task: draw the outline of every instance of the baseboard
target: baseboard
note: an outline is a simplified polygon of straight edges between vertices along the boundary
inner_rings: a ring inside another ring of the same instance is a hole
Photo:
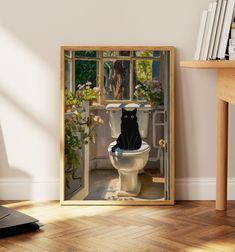
[[[216,198],[216,179],[214,178],[177,178],[175,184],[176,200],[215,200]],[[228,181],[228,199],[231,200],[235,200],[235,178],[229,178]]]
[[[59,200],[59,178],[41,178],[39,179],[0,179],[0,200]],[[176,199],[179,200],[215,200],[216,190],[216,182],[215,178],[177,178],[175,183]],[[235,178],[230,178],[228,181],[228,200],[235,200]]]
[[[59,186],[59,179],[57,178],[48,178],[26,179],[22,179],[18,178],[20,179],[0,179],[0,200],[58,200],[59,198],[59,191],[60,193]]]

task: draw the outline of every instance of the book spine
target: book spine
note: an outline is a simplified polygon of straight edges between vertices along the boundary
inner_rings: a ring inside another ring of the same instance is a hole
[[[231,30],[231,39],[235,39],[235,23],[232,23]]]
[[[226,9],[224,21],[223,25],[222,32],[219,45],[218,54],[218,58],[223,59],[225,58],[226,49],[227,47],[229,36],[230,28],[232,21],[234,9],[235,0],[228,0],[228,1]]]
[[[212,55],[212,59],[216,59],[218,54],[219,43],[220,41],[222,30],[225,14],[225,12],[227,4],[227,0],[223,0],[222,3],[222,5],[219,17],[218,25],[216,33],[214,46]]]
[[[206,40],[205,45],[204,52],[202,60],[206,60],[208,59],[209,49],[212,33],[213,26],[214,22],[215,15],[217,4],[217,2],[213,2],[212,4],[210,16],[208,28],[206,36]]]
[[[235,39],[235,29],[232,29],[231,32],[231,38]]]
[[[215,39],[218,26],[219,19],[222,5],[222,0],[218,0],[216,9],[215,14],[214,22],[212,32],[210,44],[209,49],[208,58],[211,59],[212,59],[213,50],[215,43]]]
[[[209,4],[208,11],[207,19],[206,21],[205,32],[202,44],[202,46],[200,54],[200,60],[204,60],[204,56],[206,52],[205,53],[207,40],[208,35],[208,31],[211,17],[212,5],[213,5],[211,1]]]
[[[202,47],[203,38],[205,33],[205,29],[206,23],[208,12],[207,10],[204,10],[202,14],[201,19],[199,30],[198,36],[196,49],[194,57],[194,60],[199,60],[200,58],[200,54]]]

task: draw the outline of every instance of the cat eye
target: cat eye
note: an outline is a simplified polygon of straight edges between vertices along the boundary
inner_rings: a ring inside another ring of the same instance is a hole
[[[131,119],[134,119],[134,115],[131,115]]]
[[[129,117],[126,115],[123,117],[126,119]]]

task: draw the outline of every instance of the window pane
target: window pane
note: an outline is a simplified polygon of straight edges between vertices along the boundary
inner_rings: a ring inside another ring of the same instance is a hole
[[[72,91],[72,62],[69,60],[65,60],[65,88],[68,90]]]
[[[126,60],[114,60],[112,61],[105,61],[104,64],[104,96],[106,100],[129,100],[130,98],[130,61]]]
[[[97,66],[98,62],[91,60],[76,60],[75,63],[75,88],[77,91],[78,86],[87,82],[91,82],[92,84],[91,86],[92,88],[96,86],[97,78]]]
[[[134,91],[133,89],[134,94],[134,98],[138,100],[146,100],[150,102],[155,102],[155,99],[157,99],[157,104],[163,104],[163,87],[161,82],[160,61],[158,60],[135,60],[134,62],[133,71]]]
[[[117,56],[125,57],[129,57],[130,55],[130,51],[104,51],[103,54],[104,57],[119,57]]]
[[[160,78],[160,61],[156,60],[135,60],[134,63],[134,67],[137,84],[144,83],[144,81],[151,80],[159,80]]]
[[[159,51],[135,51],[135,56],[138,57],[159,57],[161,52]]]
[[[85,57],[96,57],[96,51],[76,51],[75,53],[75,57],[82,57],[80,58]]]

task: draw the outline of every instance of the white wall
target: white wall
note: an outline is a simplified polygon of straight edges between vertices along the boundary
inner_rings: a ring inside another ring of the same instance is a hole
[[[0,119],[1,123],[0,134],[0,199],[54,199],[59,197],[59,99],[60,45],[172,45],[176,47],[176,65],[175,69],[176,77],[176,105],[176,156],[177,198],[186,199],[213,199],[215,195],[216,135],[216,127],[215,72],[198,70],[182,69],[178,66],[180,60],[192,59],[194,52],[198,28],[202,10],[207,8],[209,0],[121,0],[117,1],[105,0],[59,0],[6,0],[0,0]],[[232,151],[235,145],[235,134],[230,132],[230,189],[234,188],[235,166],[235,158]],[[233,118],[231,123],[231,132],[235,122],[235,114],[232,110]],[[230,198],[235,196],[230,194]]]

